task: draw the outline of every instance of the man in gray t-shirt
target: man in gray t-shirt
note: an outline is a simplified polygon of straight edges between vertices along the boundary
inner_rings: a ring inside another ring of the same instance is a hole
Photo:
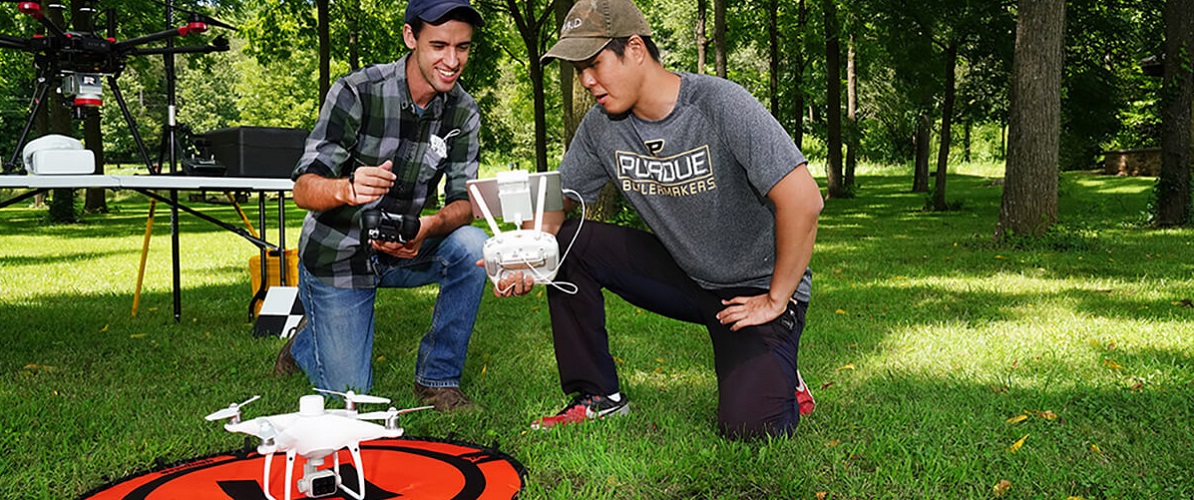
[[[537,420],[532,427],[541,428],[628,412],[628,397],[620,391],[615,365],[608,346],[602,289],[609,289],[634,305],[672,318],[705,325],[713,343],[719,391],[718,425],[731,438],[791,433],[802,413],[812,412],[813,401],[797,370],[797,354],[810,292],[811,272],[808,268],[822,202],[818,186],[807,170],[806,160],[786,132],[749,93],[734,83],[710,76],[669,72],[662,66],[649,27],[631,0],[579,0],[565,19],[559,42],[544,56],[573,62],[582,82],[599,103],[586,114],[559,168],[563,187],[572,200],[594,203],[604,184],[613,181],[654,234],[608,224],[564,220],[562,212],[545,215],[544,228],[555,233],[562,249],[572,245],[555,279],[577,285],[575,295],[552,287],[548,293],[557,363],[564,392],[577,395],[559,414]],[[531,278],[514,276],[495,287],[497,295],[523,295],[531,288]]]

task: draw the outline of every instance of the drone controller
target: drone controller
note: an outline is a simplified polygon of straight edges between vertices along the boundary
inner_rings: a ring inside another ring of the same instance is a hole
[[[405,244],[414,239],[418,234],[421,224],[419,218],[413,215],[392,213],[383,209],[374,208],[361,211],[360,223],[363,235],[369,240],[374,241],[394,242]]]
[[[487,274],[495,285],[502,279],[511,274],[520,271],[534,277],[535,283],[544,284],[551,283],[556,274],[559,261],[559,249],[555,237],[549,233],[537,230],[518,230],[497,234],[487,240],[483,248],[483,256]]]
[[[516,272],[532,275],[537,284],[549,284],[553,282],[560,260],[559,248],[555,236],[541,230],[547,187],[547,176],[540,174],[537,192],[537,203],[534,209],[535,228],[503,232],[499,228],[489,207],[476,183],[470,183],[469,188],[476,206],[484,216],[494,234],[483,246],[483,257],[486,273],[496,287],[500,280]],[[532,216],[530,175],[524,171],[509,171],[497,173],[497,198],[501,205],[502,217],[505,221],[520,224]]]

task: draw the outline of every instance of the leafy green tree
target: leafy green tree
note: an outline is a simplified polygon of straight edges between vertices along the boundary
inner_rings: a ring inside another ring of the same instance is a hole
[[[526,69],[532,86],[534,111],[535,151],[535,159],[536,171],[542,172],[547,170],[547,138],[545,76],[543,63],[540,59],[547,49],[555,19],[554,0],[493,0],[480,2],[490,10],[504,14],[512,20],[522,41],[526,59],[523,65]]]

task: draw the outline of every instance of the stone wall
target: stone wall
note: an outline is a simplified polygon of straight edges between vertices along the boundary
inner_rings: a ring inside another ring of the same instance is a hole
[[[1103,166],[1103,173],[1108,175],[1131,176],[1158,176],[1161,168],[1161,148],[1145,148],[1141,149],[1108,151],[1103,152],[1104,157]]]

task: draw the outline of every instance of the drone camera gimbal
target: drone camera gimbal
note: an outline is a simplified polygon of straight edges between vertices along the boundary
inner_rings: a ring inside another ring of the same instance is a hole
[[[178,9],[189,14],[187,22],[182,26],[122,41],[116,41],[115,12],[111,8],[106,11],[107,36],[101,36],[94,32],[80,32],[66,31],[46,16],[38,2],[19,1],[17,11],[32,17],[44,27],[46,34],[23,38],[0,34],[0,47],[33,53],[37,85],[26,124],[18,139],[14,153],[3,167],[4,174],[17,173],[17,161],[37,115],[51,88],[58,88],[71,106],[75,118],[81,118],[90,110],[102,106],[103,80],[105,76],[143,159],[151,174],[160,173],[160,167],[155,167],[138,132],[135,121],[120,91],[117,80],[130,56],[160,54],[170,56],[183,53],[209,53],[229,50],[228,41],[221,35],[205,45],[175,47],[171,43],[159,48],[141,48],[147,44],[207,32],[210,25],[236,30],[231,26],[197,12]],[[85,2],[79,13],[94,13],[94,2]],[[173,86],[172,64],[168,64],[167,75],[168,86]],[[173,6],[166,2],[167,22],[171,24]],[[173,127],[174,109],[171,101],[169,113],[169,126]],[[66,8],[60,4],[52,4],[50,8]]]

